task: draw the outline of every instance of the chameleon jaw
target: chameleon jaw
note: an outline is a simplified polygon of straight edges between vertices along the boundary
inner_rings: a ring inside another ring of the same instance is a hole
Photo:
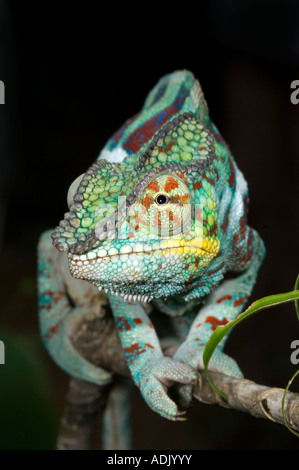
[[[147,295],[143,294],[134,294],[136,295],[130,294],[126,294],[122,292],[118,292],[111,289],[109,290],[108,288],[104,288],[106,295],[109,291],[112,295],[122,298],[122,300],[130,302],[133,301],[140,301],[146,303],[147,303],[151,302],[154,298],[154,296]],[[101,292],[103,288],[99,286],[98,288],[99,292]]]

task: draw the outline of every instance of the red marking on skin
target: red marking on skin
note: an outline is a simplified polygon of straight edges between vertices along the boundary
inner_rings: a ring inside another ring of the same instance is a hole
[[[52,258],[48,258],[47,261],[50,265],[51,264],[53,263]]]
[[[170,202],[175,203],[176,203],[180,202],[181,204],[182,205],[188,202],[189,198],[189,195],[187,194],[183,195],[175,194],[170,197]]]
[[[201,181],[197,182],[192,184],[194,185],[192,185],[194,190],[199,190],[202,186],[202,185]]]
[[[198,267],[200,262],[200,258],[198,257],[196,257],[195,262],[195,266]]]
[[[142,345],[138,343],[134,343],[133,345],[129,347],[124,349],[125,353],[132,356],[131,357],[129,360],[129,363],[133,365],[134,361],[137,357],[145,352],[146,352],[146,348],[142,346]],[[155,348],[149,343],[145,343],[144,346],[154,350]]]
[[[160,191],[160,187],[157,181],[153,181],[149,184],[148,189],[155,192],[156,192]]]
[[[179,186],[177,181],[172,177],[170,177],[172,176],[168,177],[164,186],[165,193],[166,192],[170,192],[170,191],[175,189]]]
[[[148,326],[151,328],[153,328],[152,322],[151,324],[149,321]]]
[[[53,298],[54,303],[56,303],[60,300],[65,296],[65,293],[62,291],[58,291],[56,297],[55,294],[52,290],[48,290],[43,293],[43,295],[47,295]]]
[[[189,282],[193,280],[194,276],[192,273],[189,278]]]
[[[162,269],[162,265],[160,263],[158,267],[160,269]]]
[[[206,148],[206,146],[203,146],[198,149],[200,150],[205,150]]]
[[[46,291],[42,294],[45,295],[49,295],[51,298],[54,294],[55,293],[51,290],[47,290],[49,291]]]
[[[221,303],[226,300],[231,300],[232,298],[232,296],[230,295],[226,295],[222,297],[218,299],[217,299],[216,303]]]
[[[233,306],[236,307],[241,305],[245,302],[248,297],[248,295],[243,296],[245,297],[240,297],[240,298],[235,300]]]
[[[51,304],[45,305],[47,304],[41,304],[40,307],[41,309],[45,309],[48,310],[48,311],[52,309],[52,305]]]
[[[51,275],[50,274],[47,274],[46,278],[49,278],[47,279],[51,278]]]
[[[245,213],[240,219],[240,231],[241,239],[244,239],[245,238],[246,228],[246,218]]]
[[[48,332],[44,335],[45,338],[50,339],[53,335],[57,333],[57,328],[58,330],[59,323],[56,324],[50,328]]]
[[[149,382],[149,379],[147,377],[146,382]]]
[[[198,328],[203,324],[201,323],[199,323],[195,326]]]
[[[185,173],[179,172],[178,171],[178,176],[182,179],[187,183],[187,180],[184,174]]]
[[[148,194],[147,193],[144,199],[143,197],[142,204],[143,205],[144,205],[148,210],[150,206],[153,202],[153,198]]]
[[[136,325],[139,325],[143,323],[142,319],[140,318],[134,318],[134,320],[133,320]]]
[[[233,239],[234,243],[238,243],[239,239],[239,235],[238,234],[234,234]]]
[[[219,179],[219,174],[217,169],[214,169],[214,171],[216,175],[216,181],[220,180]]]
[[[202,175],[203,178],[207,181],[213,186],[215,186],[215,182],[213,178],[207,175],[205,171]]]
[[[131,123],[139,117],[140,113],[139,111],[138,113],[133,116],[132,118],[128,119],[122,127],[112,135],[112,140],[117,143],[121,138],[126,128],[128,128]]]
[[[218,320],[216,317],[212,316],[208,316],[205,321],[205,323],[210,323],[212,325],[211,329],[214,330],[220,325],[226,325],[228,322],[229,321],[225,318],[221,319],[223,320]]]
[[[150,394],[154,393],[154,390],[150,390]]]
[[[56,303],[60,300],[65,296],[65,292],[63,291],[58,291],[58,295],[55,297],[53,297],[54,302]]]
[[[227,207],[226,212],[224,222],[221,227],[224,233],[226,232],[229,221],[229,214],[230,208],[228,205],[228,209]]]
[[[134,230],[138,232],[139,230],[139,226],[137,224],[134,229],[136,229]]]
[[[219,271],[223,268],[225,263],[223,261],[220,265],[213,270],[208,271],[207,274],[207,275],[211,276],[210,275],[214,274]],[[220,251],[219,254],[220,256]]]
[[[200,338],[195,338],[194,341],[200,341]]]
[[[128,320],[124,317],[117,317],[117,321],[118,329],[121,331],[127,331],[131,330],[131,327]]]
[[[123,144],[123,148],[130,153],[137,153],[144,144],[168,121],[170,117],[178,113],[186,99],[188,92],[186,89],[182,88],[179,92],[174,102],[168,108],[164,108],[161,112],[155,115],[141,126],[137,128],[131,133]]]
[[[184,268],[186,270],[190,269],[189,268],[189,264],[186,264]]]

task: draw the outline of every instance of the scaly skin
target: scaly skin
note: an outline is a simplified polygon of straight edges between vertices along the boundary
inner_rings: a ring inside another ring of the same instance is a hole
[[[67,252],[70,273],[73,277],[97,287],[107,292],[119,335],[133,379],[149,406],[162,416],[171,420],[182,419],[176,403],[167,396],[167,388],[177,384],[178,402],[188,406],[192,396],[192,388],[202,367],[202,352],[215,327],[225,324],[240,314],[252,290],[264,253],[264,246],[258,234],[246,224],[248,198],[247,185],[228,148],[210,118],[200,85],[189,71],[179,71],[162,78],[148,96],[140,113],[129,120],[109,140],[96,161],[85,174],[75,180],[68,193],[69,210],[52,235],[54,246],[61,252]],[[77,354],[73,356],[68,341],[70,309],[64,296],[63,275],[60,282],[55,278],[62,296],[56,300],[49,295],[53,273],[46,280],[43,271],[40,277],[40,316],[45,343],[57,363],[71,374],[100,384],[109,381],[109,374],[88,364]],[[242,373],[234,360],[223,353],[223,341],[210,361],[212,369],[240,378]],[[48,270],[45,252],[51,251],[48,233],[41,242],[39,253],[43,269]],[[151,319],[143,306],[149,301],[157,312]],[[167,345],[171,357],[163,356],[162,344]],[[78,315],[84,316],[84,306],[80,305],[79,311]]]

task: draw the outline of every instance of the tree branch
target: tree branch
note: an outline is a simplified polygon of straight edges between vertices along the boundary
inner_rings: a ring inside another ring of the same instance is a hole
[[[282,412],[283,389],[269,387],[257,384],[247,379],[239,380],[214,372],[210,372],[210,377],[215,385],[226,395],[227,401],[220,397],[211,387],[204,372],[201,372],[194,393],[194,398],[206,404],[217,404],[221,406],[249,413],[256,417],[265,418],[281,424],[285,425]],[[93,305],[91,312],[74,330],[71,337],[73,343],[77,350],[87,359],[97,365],[117,375],[130,377],[130,374],[115,326],[114,321],[106,301],[100,298],[97,302],[97,306]],[[100,387],[77,379],[71,378],[64,411],[61,421],[61,426],[57,445],[58,449],[69,449],[88,448],[98,413],[104,408],[109,390],[108,386]],[[299,431],[299,393],[287,392],[285,399],[285,416],[287,425],[295,431]]]

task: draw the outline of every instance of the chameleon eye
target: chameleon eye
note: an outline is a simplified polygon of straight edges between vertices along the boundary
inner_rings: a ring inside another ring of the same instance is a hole
[[[158,194],[155,198],[155,200],[156,204],[160,206],[164,206],[164,205],[168,204],[169,200],[169,197],[167,195],[163,194]]]

